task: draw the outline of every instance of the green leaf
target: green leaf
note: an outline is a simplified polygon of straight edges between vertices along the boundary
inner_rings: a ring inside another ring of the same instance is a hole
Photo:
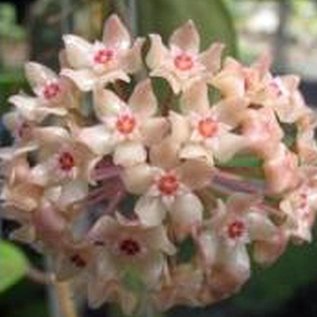
[[[28,260],[20,249],[14,245],[5,241],[1,241],[0,244],[0,293],[5,291],[11,287],[15,284],[21,279],[25,276],[28,266]]]
[[[231,17],[227,8],[222,0],[210,1],[212,0],[199,0],[195,1],[189,0],[157,0],[153,1],[141,0],[137,3],[139,30],[142,35],[146,35],[149,33],[160,33],[166,40],[175,28],[186,22],[187,20],[192,19],[196,24],[201,35],[202,41],[202,47],[205,48],[213,41],[221,41],[227,45],[227,53],[233,56],[237,56],[236,36]]]
[[[262,160],[254,156],[250,155],[236,155],[229,161],[225,163],[222,163],[221,166],[228,167],[259,167],[263,164]]]

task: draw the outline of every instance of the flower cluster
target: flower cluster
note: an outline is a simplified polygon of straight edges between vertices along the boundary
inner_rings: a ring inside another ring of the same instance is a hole
[[[59,74],[35,62],[26,63],[25,72],[34,94],[21,93],[10,98],[14,108],[2,118],[14,137],[13,145],[0,150],[5,178],[2,194],[5,208],[4,217],[16,220],[21,225],[11,236],[32,245],[52,258],[57,279],[75,281],[85,293],[91,306],[96,307],[106,302],[119,302],[128,314],[141,307],[144,296],[158,309],[165,310],[175,305],[201,306],[216,302],[238,291],[250,276],[250,257],[260,264],[272,264],[291,242],[309,241],[317,207],[317,148],[314,138],[316,115],[305,103],[298,89],[299,79],[295,76],[274,76],[269,72],[270,60],[265,54],[251,66],[245,66],[229,56],[222,61],[223,44],[216,43],[200,53],[200,38],[194,23],[190,21],[174,31],[166,47],[159,35],[151,34],[147,51],[142,38],[133,40],[117,16],[113,15],[106,21],[102,40],[91,43],[75,35],[64,35],[65,48],[61,53],[61,70]],[[234,164],[244,159],[251,160],[251,164]],[[160,84],[165,81],[169,84],[164,93]]]

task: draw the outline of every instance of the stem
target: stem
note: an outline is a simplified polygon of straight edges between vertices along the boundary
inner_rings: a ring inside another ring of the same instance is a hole
[[[72,296],[69,283],[67,282],[56,282],[54,285],[56,290],[59,306],[63,317],[78,317],[75,306],[73,297]]]
[[[217,190],[228,193],[235,192],[240,192],[252,194],[258,194],[265,195],[266,193],[265,182],[258,180],[245,180],[236,175],[224,172],[218,171],[220,170],[215,170],[212,176],[211,186]]]

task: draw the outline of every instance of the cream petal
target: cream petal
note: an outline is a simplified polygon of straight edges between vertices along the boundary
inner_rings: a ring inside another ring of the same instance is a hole
[[[207,70],[213,74],[218,71],[221,65],[221,56],[224,49],[225,45],[221,43],[213,43],[208,49],[201,54],[200,53],[199,59],[204,66],[205,66]]]
[[[163,272],[164,267],[165,263],[163,255],[157,252],[150,252],[149,254],[138,263],[138,268],[140,271],[140,276],[146,286],[146,288],[152,288],[157,287],[160,278]]]
[[[39,128],[34,128],[34,130],[33,134],[35,139],[39,142],[45,144],[49,144],[47,143],[53,144],[53,143],[57,144],[61,144],[66,143],[70,141],[70,136],[67,131],[67,130],[61,127],[37,127]]]
[[[256,240],[260,241],[271,240],[273,235],[274,236],[277,232],[277,228],[275,226],[269,219],[266,215],[259,214],[259,213],[252,212],[247,215],[247,221],[251,240]]]
[[[213,169],[209,164],[204,161],[198,160],[188,160],[175,169],[180,178],[182,182],[187,186],[192,189],[199,189],[204,187],[208,185],[211,181]]]
[[[149,51],[146,57],[146,63],[149,67],[150,69],[154,69],[158,67],[163,63],[166,58],[168,54],[168,52],[167,48],[163,44],[161,36],[157,34],[150,34],[151,46]]]
[[[191,112],[195,112],[203,114],[204,113],[210,108],[208,94],[208,90],[207,86],[204,82],[200,81],[191,86],[189,89],[185,90],[183,94],[181,96],[181,108],[182,112],[186,114],[190,114]]]
[[[51,176],[52,171],[48,162],[45,162],[41,164],[37,164],[31,171],[30,179],[32,182],[33,183],[43,186],[47,185],[52,175]]]
[[[234,155],[246,149],[248,144],[246,138],[242,137],[242,136],[231,133],[223,133],[221,136],[220,134],[214,142],[214,139],[210,145],[210,147],[215,158],[221,162],[226,162],[230,160]]]
[[[141,50],[144,42],[144,38],[137,38],[134,43],[131,49],[128,50],[121,60],[122,68],[125,72],[130,73],[134,73],[138,71],[142,68],[143,64],[142,63],[142,52]]]
[[[142,140],[145,145],[150,145],[159,143],[167,134],[169,130],[169,124],[166,118],[164,117],[154,117],[143,121],[140,127],[140,129],[142,136]]]
[[[116,165],[119,165],[127,167],[128,166],[132,166],[141,163],[145,162],[146,158],[147,158],[147,154],[146,150],[142,144],[138,142],[128,141],[119,144],[116,148],[113,155],[113,160]]]
[[[113,151],[114,144],[111,135],[107,129],[104,125],[97,125],[90,127],[81,129],[78,131],[77,138],[80,142],[84,143],[91,151],[98,155],[106,155]]]
[[[161,224],[164,218],[165,218],[166,212],[165,208],[162,203],[158,197],[154,197],[144,195],[140,197],[135,206],[135,212],[138,216],[142,225],[149,227],[153,227]]]
[[[44,85],[48,82],[53,81],[58,81],[58,77],[56,73],[47,67],[38,63],[34,62],[29,62],[25,64],[25,71],[26,77],[33,89],[35,89]]]
[[[258,241],[254,243],[253,254],[254,260],[258,263],[264,265],[269,265],[275,262],[281,255],[285,250],[288,244],[288,237],[280,231],[279,233],[273,236],[272,236],[270,241]]]
[[[162,251],[168,255],[172,255],[176,253],[176,249],[174,245],[172,244],[167,235],[167,233],[164,227],[165,226],[158,226],[153,228],[152,228],[146,232],[144,239],[147,241],[152,249]]]
[[[61,76],[64,76],[68,78],[73,81],[80,90],[85,92],[93,90],[94,86],[96,85],[97,79],[97,78],[91,70],[87,69],[74,70],[70,69],[63,69],[61,72]]]
[[[93,48],[92,44],[91,44],[82,38],[78,36],[69,34],[70,35],[65,35],[63,36],[63,40],[65,44],[65,50],[67,58],[67,60],[71,67],[75,68],[76,69],[87,68],[91,66],[91,56]]]
[[[31,151],[37,150],[38,146],[36,144],[32,144],[32,143],[24,146],[18,147],[4,147],[0,148],[0,160],[2,160],[6,161],[11,160],[16,157]]]
[[[184,142],[188,141],[190,134],[190,127],[189,120],[184,116],[173,111],[170,111],[169,115],[169,119],[171,123],[171,127],[172,131],[171,134],[171,138],[175,144],[180,144]]]
[[[98,76],[97,85],[100,87],[102,87],[109,83],[112,83],[118,80],[120,80],[126,82],[130,82],[130,77],[123,71],[119,69],[119,70],[110,71],[99,77]]]
[[[149,188],[153,181],[153,179],[155,172],[153,168],[149,165],[144,163],[145,164],[140,164],[127,168],[124,169],[121,176],[127,191],[134,194],[143,194]]]
[[[129,48],[131,44],[131,41],[129,33],[127,29],[121,21],[119,17],[117,15],[113,14],[106,20],[104,27],[103,34],[103,41],[107,46],[116,48],[120,50],[125,50]]]
[[[228,272],[234,276],[239,278],[241,280],[241,284],[245,282],[245,281],[250,275],[250,261],[248,253],[246,248],[244,244],[239,244],[232,248],[222,248],[221,257],[220,262],[227,268]]]
[[[198,239],[198,243],[201,254],[203,258],[204,265],[206,270],[211,269],[211,266],[215,264],[217,259],[217,254],[219,246],[219,240],[216,235],[212,232],[208,231],[203,231],[200,235]]]
[[[205,147],[199,144],[193,143],[188,143],[183,147],[179,153],[179,158],[181,159],[194,160],[203,160],[207,162],[210,166],[214,166],[214,162],[213,157],[209,151],[207,151]]]
[[[203,206],[201,202],[197,196],[191,193],[187,193],[176,197],[175,201],[170,210],[170,214],[173,226],[174,227],[176,236],[181,239],[191,232],[194,227],[200,226],[203,216]]]
[[[179,146],[169,137],[168,137],[156,145],[153,145],[150,149],[150,161],[152,165],[166,169],[172,168],[179,164],[178,154],[179,150]]]
[[[38,117],[37,108],[38,106],[39,108],[39,102],[37,98],[36,98],[21,94],[17,95],[14,95],[10,97],[8,101],[14,105],[18,110],[22,117],[23,117],[28,120],[33,121],[42,121],[44,117],[45,116],[42,116]]]
[[[174,45],[180,48],[185,51],[189,51],[194,53],[198,53],[200,44],[200,37],[195,25],[193,21],[191,20],[190,20],[174,31],[171,36],[169,40],[169,46],[174,46]]]
[[[124,110],[126,107],[127,109],[127,104],[118,97],[115,93],[110,90],[106,89],[96,89],[93,96],[94,98],[94,109],[97,116],[101,121],[108,117],[110,115],[117,114]]]
[[[142,119],[153,116],[157,110],[157,100],[155,95],[153,91],[150,79],[145,79],[136,86],[130,98],[128,103],[133,112]]]
[[[65,207],[71,204],[78,202],[82,200],[87,196],[88,192],[88,183],[84,181],[80,180],[76,180],[70,182],[65,185],[62,186],[62,192],[60,197],[59,198],[58,202],[60,205]]]

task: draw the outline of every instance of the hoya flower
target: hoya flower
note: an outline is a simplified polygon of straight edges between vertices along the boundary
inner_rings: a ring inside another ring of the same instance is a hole
[[[71,68],[64,68],[60,74],[71,79],[78,87],[81,91],[88,91],[92,90],[97,86],[103,86],[104,84],[118,80],[130,81],[128,74],[134,73],[141,67],[141,48],[144,40],[138,37],[133,44],[127,29],[116,15],[112,15],[105,23],[102,41],[97,41],[92,44],[80,37],[75,35],[64,35],[65,51],[67,61]]]
[[[202,269],[190,263],[183,263],[179,265],[171,268],[168,277],[163,282],[158,293],[154,294],[153,298],[155,306],[158,310],[163,311],[170,309],[174,306],[183,305],[189,305],[193,307],[197,306],[201,306],[203,302],[201,298],[201,293],[202,287],[204,280],[204,275]]]
[[[92,171],[94,167],[101,158],[96,156],[87,148],[83,144],[76,143],[67,130],[61,127],[44,127],[36,129],[35,137],[41,145],[39,150],[37,163],[32,169],[31,177],[32,181],[42,186],[58,186],[60,190],[54,193],[60,192],[58,202],[63,206],[84,198],[88,192],[88,183],[92,181],[91,177]]]
[[[118,215],[116,219],[107,215],[101,217],[93,227],[88,234],[87,239],[93,243],[99,250],[99,258],[97,270],[97,278],[104,286],[103,293],[95,292],[93,286],[90,290],[90,301],[94,306],[98,306],[107,298],[103,297],[107,294],[107,287],[110,287],[115,280],[128,289],[128,286],[124,284],[130,273],[136,274],[136,276],[145,289],[150,290],[155,288],[160,278],[164,272],[166,264],[165,256],[175,254],[175,248],[169,240],[163,227],[159,226],[148,228],[144,227],[137,221],[128,220]]]
[[[17,109],[21,113],[23,117],[31,121],[40,122],[49,115],[64,116],[67,114],[67,109],[74,107],[77,107],[78,99],[78,95],[76,89],[70,81],[57,75],[54,71],[43,65],[34,62],[30,62],[25,65],[25,72],[28,80],[35,95],[34,97],[22,93],[10,97],[9,100]]]
[[[221,104],[217,105],[211,107],[209,103],[207,87],[204,83],[200,82],[191,86],[188,90],[184,92],[181,98],[181,108],[185,115],[180,115],[174,112],[170,113],[171,126],[175,126],[174,130],[179,130],[182,135],[182,147],[179,154],[180,158],[185,159],[205,159],[210,165],[214,165],[214,159],[223,162],[230,160],[235,154],[243,150],[246,146],[245,138],[232,132],[236,125],[230,125],[223,121],[226,120]]]
[[[264,162],[263,168],[267,183],[267,190],[272,194],[276,194],[281,193],[288,190],[296,187],[299,181],[299,177],[298,158],[296,154],[289,150],[284,144],[280,144],[277,148],[275,153]]]
[[[262,108],[258,110],[248,109],[245,113],[245,115],[242,121],[242,134],[247,140],[249,150],[258,155],[262,158],[266,158],[273,154],[275,154],[280,145],[281,141],[283,137],[283,131],[278,122],[273,110],[269,108]]]
[[[136,86],[132,94],[127,103],[122,100],[114,93],[106,89],[95,92],[95,114],[102,123],[91,127],[79,129],[77,133],[79,140],[84,143],[95,153],[99,155],[104,155],[113,154],[113,160],[116,165],[128,166],[143,162],[145,161],[147,156],[146,147],[160,140],[167,131],[168,127],[166,119],[162,117],[154,117],[157,111],[157,101],[152,89],[150,80],[145,80]]]
[[[212,85],[216,87],[220,92],[224,98],[228,99],[233,98],[247,98],[251,101],[253,96],[258,90],[263,88],[262,84],[263,78],[267,75],[270,63],[270,58],[269,60],[268,55],[264,54],[252,66],[248,67],[245,66],[233,58],[229,57],[225,59],[224,65],[220,72],[214,77],[212,81]]]
[[[280,209],[286,214],[287,218],[283,226],[288,234],[292,237],[301,241],[311,241],[312,237],[311,230],[315,220],[316,212],[317,193],[316,188],[308,186],[308,184],[304,184],[296,189],[292,191],[281,201],[280,205]]]
[[[247,250],[247,245],[255,241],[270,241],[278,232],[277,228],[269,218],[265,210],[259,209],[259,203],[256,198],[249,195],[235,194],[225,203],[219,200],[217,209],[211,216],[210,222],[198,237],[198,242],[201,250],[204,266],[211,280],[210,284],[216,294],[219,292],[227,294],[233,291],[237,287],[241,286],[250,275],[250,262]]]
[[[166,217],[168,212],[172,225],[178,238],[181,239],[197,229],[201,222],[203,215],[203,206],[200,200],[194,191],[199,189],[209,184],[211,176],[211,170],[208,164],[202,161],[189,160],[182,163],[177,156],[176,145],[171,138],[167,138],[157,145],[152,147],[150,154],[150,164],[145,163],[126,169],[123,173],[123,180],[128,191],[134,194],[141,195],[135,206],[135,212],[138,216],[142,224],[149,227],[159,225]]]
[[[194,23],[190,20],[182,26],[174,31],[169,40],[168,48],[163,44],[160,35],[154,34],[150,34],[151,42],[151,47],[146,59],[148,65],[151,70],[150,76],[165,78],[169,83],[172,89],[175,94],[185,90],[198,80],[203,80],[210,83],[212,77],[218,70],[220,66],[221,54],[224,47],[221,43],[212,44],[206,51],[199,53],[200,41],[200,37]]]

